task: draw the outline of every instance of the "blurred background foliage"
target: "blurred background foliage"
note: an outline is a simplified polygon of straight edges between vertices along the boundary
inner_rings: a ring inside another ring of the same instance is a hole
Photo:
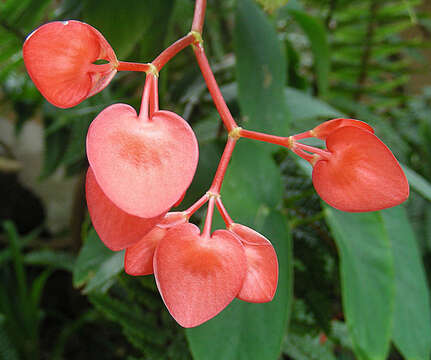
[[[0,261],[0,358],[8,360],[23,359],[258,359],[328,360],[339,359],[399,359],[430,360],[431,344],[430,287],[431,262],[431,3],[419,0],[209,0],[204,35],[206,51],[230,109],[242,127],[285,135],[308,130],[324,120],[344,116],[368,121],[401,162],[411,184],[410,200],[397,208],[367,214],[345,214],[322,204],[312,187],[309,168],[285,150],[241,139],[221,191],[232,218],[265,234],[275,245],[280,263],[280,279],[276,299],[270,304],[246,304],[237,300],[213,320],[197,328],[185,331],[172,320],[159,296],[152,276],[134,278],[123,273],[123,252],[115,253],[105,248],[90,225],[84,201],[85,135],[91,120],[107,105],[123,101],[138,108],[145,75],[120,72],[106,90],[69,110],[55,109],[40,96],[24,69],[21,52],[23,41],[32,30],[50,20],[76,19],[90,23],[104,34],[121,60],[149,62],[168,45],[189,31],[195,2],[189,0],[137,1],[56,0],[1,0],[0,9],[0,218],[2,222]],[[185,50],[162,70],[160,78],[160,107],[177,112],[190,122],[199,139],[200,159],[197,174],[181,207],[188,207],[208,188],[227,138],[190,50]],[[203,213],[198,213],[192,220],[199,224]]]

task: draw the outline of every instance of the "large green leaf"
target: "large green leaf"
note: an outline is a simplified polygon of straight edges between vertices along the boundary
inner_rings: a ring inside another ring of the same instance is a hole
[[[327,103],[302,91],[290,87],[286,87],[285,92],[286,96],[286,100],[291,118],[292,118],[291,131],[296,132],[300,132],[312,129],[313,128],[323,121],[328,120],[333,118],[348,117],[340,111]]]
[[[236,70],[238,82],[239,101],[243,115],[242,126],[252,130],[258,130],[280,134],[287,134],[288,126],[288,118],[284,90],[286,79],[286,60],[275,30],[265,15],[252,0],[239,0],[236,13],[236,25],[234,35],[236,59]]]
[[[430,301],[425,272],[415,236],[403,207],[397,207],[381,211],[385,226],[391,240],[395,266],[395,303],[393,337],[394,343],[406,359],[423,360],[429,360],[431,352],[431,324]]]
[[[427,180],[405,165],[402,166],[411,187],[426,199],[431,202],[431,185]]]
[[[344,314],[353,342],[356,355],[361,360],[382,360],[386,359],[390,344],[394,303],[394,280],[393,257],[389,239],[386,232],[381,214],[377,212],[363,213],[357,214],[342,212],[326,206],[325,214],[338,248],[340,256],[340,265],[342,292]]]
[[[326,29],[323,23],[318,19],[309,15],[305,12],[298,10],[290,10],[289,12],[299,25],[307,36],[310,42],[311,48],[313,54],[314,64],[317,80],[317,84],[320,95],[326,95],[329,85],[330,57],[330,49],[326,34]]]
[[[91,230],[81,250],[75,263],[73,274],[73,283],[74,287],[81,287],[85,285],[84,292],[87,293],[94,291],[106,291],[112,284],[114,278],[123,268],[123,262],[124,252],[114,252],[108,249],[102,242],[95,231]]]
[[[158,47],[162,46],[164,36],[166,32],[167,24],[174,4],[174,0],[166,1],[136,0],[124,0],[120,1],[110,0],[106,0],[102,2],[95,0],[84,1],[84,8],[83,12],[84,20],[99,30],[106,38],[113,48],[119,58],[123,60],[127,56],[128,56],[138,42],[142,40],[144,43],[144,48],[148,48],[148,43]],[[154,44],[155,37],[159,42],[159,44]],[[145,61],[152,61],[152,59],[146,59]]]
[[[252,360],[274,360],[278,358],[281,350],[281,344],[284,336],[292,298],[292,258],[291,239],[286,220],[279,211],[274,209],[281,199],[282,189],[279,171],[268,154],[261,149],[266,144],[256,144],[243,140],[237,146],[222,188],[222,198],[229,213],[235,221],[250,227],[266,236],[273,244],[276,250],[279,262],[279,276],[278,289],[274,301],[264,304],[252,304],[236,300],[215,318],[196,328],[187,330],[187,336],[195,359]],[[215,227],[222,227],[221,222],[216,222]]]
[[[287,4],[289,0],[256,0],[263,6],[266,11],[271,12]]]

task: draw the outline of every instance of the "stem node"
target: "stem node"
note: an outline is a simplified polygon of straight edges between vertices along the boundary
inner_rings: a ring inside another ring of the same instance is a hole
[[[235,127],[229,132],[228,137],[234,139],[234,140],[238,140],[241,136],[241,132],[242,128],[238,126],[236,127]]]

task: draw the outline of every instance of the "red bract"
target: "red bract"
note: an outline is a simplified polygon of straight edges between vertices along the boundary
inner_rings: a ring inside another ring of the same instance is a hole
[[[180,199],[190,184],[194,175],[198,160],[198,144],[193,131],[186,121],[174,113],[166,111],[156,111],[149,120],[139,119],[134,109],[127,104],[114,104],[101,112],[91,124],[87,136],[87,156],[98,183],[109,199],[121,209],[131,214],[146,218],[155,217],[166,211]]]
[[[173,212],[171,213],[167,213],[163,219],[146,235],[138,242],[132,246],[126,249],[124,263],[125,272],[132,276],[145,275],[153,274],[153,259],[155,250],[161,240],[166,234],[171,227],[187,222],[187,220],[183,213],[179,212]]]
[[[236,236],[226,230],[215,231],[210,238],[205,238],[200,235],[199,228],[192,224],[184,224],[171,228],[157,247],[154,258],[154,272],[158,288],[165,303],[170,313],[182,327],[192,327],[197,326],[217,315],[221,311],[233,300],[240,290],[243,284],[247,267],[247,262],[243,246]]]
[[[276,253],[270,241],[262,235],[250,228],[243,225],[234,223],[230,226],[230,230],[239,237],[244,247],[247,260],[247,270],[245,279],[242,287],[237,297],[242,300],[249,302],[259,303],[272,301],[277,288],[278,274],[278,263]]]
[[[343,211],[355,212],[374,211],[398,205],[407,199],[409,192],[409,186],[406,178],[399,164],[389,149],[372,133],[357,127],[346,126],[339,129],[330,134],[326,140],[327,148],[331,154],[328,159],[322,159],[316,162],[313,171],[313,183],[318,193],[324,201],[336,208]]]
[[[163,219],[164,213],[154,218],[142,218],[131,215],[125,212],[112,203],[103,192],[97,182],[90,167],[87,172],[86,183],[86,196],[89,213],[94,227],[100,238],[107,247],[114,251],[123,249],[139,241]]]
[[[342,127],[349,126],[357,127],[370,132],[374,133],[373,127],[364,122],[359,120],[351,119],[338,118],[324,122],[313,129],[311,133],[313,136],[324,140],[331,134],[338,129]]]
[[[68,21],[48,23],[38,28],[27,37],[23,47],[23,56],[26,68],[35,85],[47,100],[57,107],[64,108],[72,107],[105,88],[115,74],[118,62],[111,47],[99,31],[87,24],[77,21]],[[103,59],[109,62],[107,64],[97,65],[93,62]]]

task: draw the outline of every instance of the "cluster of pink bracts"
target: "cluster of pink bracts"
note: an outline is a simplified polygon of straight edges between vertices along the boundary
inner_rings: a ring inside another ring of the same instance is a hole
[[[272,245],[264,236],[245,226],[232,221],[222,205],[219,192],[209,192],[188,210],[181,212],[168,212],[181,201],[194,176],[198,161],[198,143],[191,127],[178,114],[158,109],[157,76],[149,66],[139,116],[133,108],[125,104],[114,104],[102,111],[91,124],[87,136],[87,154],[90,166],[87,174],[86,187],[87,204],[94,227],[105,245],[115,251],[125,249],[125,271],[131,275],[146,275],[154,273],[158,288],[169,311],[179,324],[185,327],[197,326],[215,316],[235,298],[251,302],[266,302],[272,300],[277,289],[278,267],[276,254]],[[350,119],[334,119],[304,133],[271,141],[285,146],[313,165],[313,183],[320,196],[329,204],[343,211],[372,211],[398,205],[408,197],[409,189],[404,173],[389,149],[375,136],[371,127],[361,121]],[[23,50],[25,65],[34,83],[47,100],[61,108],[72,107],[105,88],[119,69],[120,64],[109,44],[99,32],[88,24],[76,21],[47,23],[36,30],[26,39]],[[210,201],[212,211],[215,201],[226,222],[226,229],[213,232],[203,231],[188,221],[197,208]],[[315,136],[326,143],[325,149],[308,146],[297,140]],[[235,136],[261,139],[257,134],[238,128]],[[104,64],[95,64],[100,59],[106,60]]]

